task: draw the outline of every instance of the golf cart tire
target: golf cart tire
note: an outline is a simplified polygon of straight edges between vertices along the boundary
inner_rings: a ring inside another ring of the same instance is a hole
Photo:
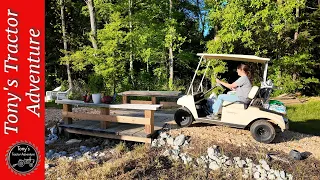
[[[269,143],[271,143],[274,139],[276,135],[276,132],[274,127],[271,123],[266,120],[257,120],[251,125],[250,130],[252,136],[256,141],[268,144]]]
[[[174,118],[177,125],[181,127],[187,127],[191,125],[194,120],[194,118],[190,111],[187,108],[183,107],[181,108],[179,108],[174,115]]]

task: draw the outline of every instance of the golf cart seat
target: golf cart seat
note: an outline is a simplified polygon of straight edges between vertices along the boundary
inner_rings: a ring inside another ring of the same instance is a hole
[[[232,102],[224,101],[223,103],[223,107],[233,106],[231,107],[235,108],[242,108],[247,109],[252,103],[252,102],[256,96],[259,90],[259,87],[257,86],[253,86],[248,95],[248,99],[247,102],[238,101]]]

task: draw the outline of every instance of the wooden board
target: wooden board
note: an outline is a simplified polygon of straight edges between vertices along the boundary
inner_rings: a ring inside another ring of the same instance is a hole
[[[180,91],[127,91],[119,93],[119,95],[134,96],[148,96],[165,97],[178,97],[182,95],[182,92]]]
[[[67,118],[72,118],[84,120],[91,120],[95,121],[95,120],[111,122],[126,123],[137,124],[141,124],[145,125],[146,124],[150,124],[150,117],[145,118],[141,117],[122,116],[107,115],[97,114],[89,114],[81,113],[67,112],[63,112],[62,114],[64,118],[69,117]]]
[[[151,138],[137,137],[132,136],[118,135],[109,134],[98,132],[92,132],[83,130],[71,129],[67,128],[65,129],[68,133],[72,133],[86,135],[99,137],[115,139],[125,140],[138,142],[151,143]]]
[[[66,100],[56,100],[55,103],[60,104],[64,104],[80,106],[89,107],[102,107],[106,108],[123,109],[127,109],[144,110],[156,110],[160,109],[162,105],[156,104],[150,104],[152,105],[146,104],[101,104],[103,103],[98,104],[90,103],[86,103],[82,101],[78,100],[70,100],[64,99]]]
[[[83,120],[85,121],[77,121],[73,124],[61,124],[60,127],[71,129],[75,129],[82,130],[97,132],[105,133],[109,134],[120,135],[134,136],[134,134],[141,131],[144,132],[145,127],[142,125],[124,124],[110,123],[108,127],[109,128],[104,129],[100,127],[100,122],[98,121],[87,121]],[[140,133],[136,136],[139,137],[147,137],[150,135],[146,133]],[[90,124],[89,124],[86,122],[90,122]]]
[[[160,104],[164,106],[162,107],[177,107],[178,106],[176,102],[172,102],[160,101]]]
[[[136,100],[130,100],[130,103],[133,104],[152,104],[152,101]]]

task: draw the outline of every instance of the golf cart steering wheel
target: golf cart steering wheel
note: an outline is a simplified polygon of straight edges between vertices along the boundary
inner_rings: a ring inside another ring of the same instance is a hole
[[[217,84],[215,85],[211,88],[205,92],[204,91],[203,96],[207,94],[212,90],[217,87],[219,87],[226,88],[219,83],[215,83]]]

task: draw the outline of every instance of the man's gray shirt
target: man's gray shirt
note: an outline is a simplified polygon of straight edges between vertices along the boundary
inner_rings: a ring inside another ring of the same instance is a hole
[[[236,90],[236,95],[238,96],[239,100],[243,102],[247,102],[247,98],[250,91],[252,87],[252,85],[248,77],[246,76],[242,76],[236,80],[235,83],[237,85]]]

